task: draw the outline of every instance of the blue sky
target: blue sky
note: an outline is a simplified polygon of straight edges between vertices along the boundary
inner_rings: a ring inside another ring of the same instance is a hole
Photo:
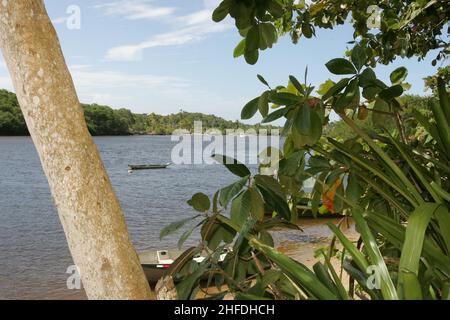
[[[57,30],[66,59],[82,102],[105,104],[115,107],[127,107],[135,112],[169,114],[181,110],[214,114],[233,120],[238,119],[243,105],[265,90],[256,77],[259,72],[273,85],[285,84],[290,73],[303,79],[305,67],[309,67],[309,78],[312,83],[318,85],[331,76],[323,65],[330,59],[343,56],[346,46],[346,42],[352,40],[352,29],[348,26],[342,26],[333,31],[318,30],[317,38],[300,40],[299,44],[293,45],[288,37],[280,39],[273,49],[263,52],[257,65],[253,66],[247,65],[243,59],[233,59],[232,52],[240,38],[230,19],[217,25],[210,20],[211,12],[221,0],[45,0],[48,12]],[[434,55],[430,54],[425,61],[418,63],[414,60],[399,60],[388,67],[378,67],[377,72],[382,79],[388,79],[389,72],[400,66],[406,66],[409,70],[408,81],[412,84],[411,93],[424,94],[422,78],[433,73],[435,68],[431,67],[431,61]],[[73,5],[80,7],[81,19],[80,29],[68,28],[68,18],[74,12],[70,10]],[[13,90],[7,69],[1,59],[0,64],[0,87]]]

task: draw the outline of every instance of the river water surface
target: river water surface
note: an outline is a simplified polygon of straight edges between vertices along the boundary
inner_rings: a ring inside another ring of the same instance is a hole
[[[32,141],[27,137],[0,137],[0,299],[38,299],[83,297],[83,292],[68,290],[66,284],[68,267],[73,264],[57,214],[53,206],[48,186]],[[195,212],[185,203],[195,192],[202,192],[211,195],[216,190],[233,182],[237,179],[221,165],[185,165],[173,166],[166,170],[152,170],[127,173],[127,163],[165,163],[171,161],[171,151],[176,142],[171,142],[170,137],[150,136],[133,136],[131,137],[96,137],[96,142],[124,211],[130,234],[134,244],[138,250],[175,247],[178,239],[178,235],[159,241],[159,231],[166,225],[177,220],[193,216]],[[309,242],[308,233],[300,234],[297,230],[284,233],[281,240]],[[195,235],[186,244],[195,244],[199,237]]]

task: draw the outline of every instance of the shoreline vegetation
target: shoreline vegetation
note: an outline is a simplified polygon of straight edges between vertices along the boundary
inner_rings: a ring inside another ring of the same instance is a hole
[[[223,133],[230,129],[234,130],[239,129],[245,130],[254,129],[257,133],[261,129],[266,129],[268,134],[274,129],[279,129],[271,125],[252,125],[244,124],[238,121],[227,120],[213,115],[209,115],[201,113],[191,113],[180,110],[177,114],[161,115],[153,113],[147,114],[140,114],[134,113],[125,108],[115,109],[105,105],[91,104],[82,104],[89,131],[94,136],[118,136],[141,135],[171,135],[176,129],[185,129],[192,133],[194,132],[194,121],[202,121],[203,131],[211,128],[219,130]],[[30,136],[18,102],[15,94],[4,89],[0,89],[0,136]]]
[[[203,132],[209,129],[219,129],[224,135],[226,130],[232,130],[241,129],[245,131],[253,129],[258,133],[260,129],[266,129],[269,136],[272,129],[280,129],[279,127],[270,125],[250,125],[237,121],[227,120],[216,116],[199,113],[193,113],[182,111],[176,114],[160,115],[154,113],[146,114],[136,114],[125,108],[115,109],[108,106],[93,104],[82,104],[89,131],[94,136],[130,136],[134,135],[165,136],[171,135],[176,129],[185,129],[194,134],[194,121],[202,121]],[[29,136],[28,130],[15,94],[4,89],[0,89],[0,136]],[[421,110],[425,113],[430,112],[428,105],[433,101],[438,101],[433,96],[406,95],[401,99],[406,108],[406,116],[412,116],[412,110]],[[324,129],[325,135],[332,138],[347,139],[353,135],[352,131],[341,121],[335,121],[328,124]],[[374,124],[370,117],[365,120],[355,120],[364,128],[371,128]]]

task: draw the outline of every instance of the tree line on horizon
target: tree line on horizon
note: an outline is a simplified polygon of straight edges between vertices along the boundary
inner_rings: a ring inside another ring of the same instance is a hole
[[[152,135],[170,135],[175,129],[183,129],[193,132],[194,128],[194,121],[202,121],[203,130],[212,128],[220,130],[223,134],[227,129],[244,129],[242,130],[255,129],[257,133],[262,128],[267,129],[269,133],[275,127],[271,125],[263,126],[259,124],[253,125],[244,124],[238,121],[226,120],[217,116],[198,113],[193,113],[181,111],[179,113],[167,115],[161,115],[153,113],[147,114],[137,114],[126,108],[114,109],[108,106],[95,104],[82,104],[88,128],[91,134],[95,136],[147,134]],[[0,89],[0,136],[14,136],[29,135],[25,121],[15,94],[4,89]],[[328,123],[325,130],[330,137],[346,139],[352,134],[341,120]],[[432,97],[413,95],[407,95],[403,99],[408,102],[409,109],[424,109],[427,104]],[[368,122],[360,121],[363,124]],[[380,121],[384,121],[381,117]]]
[[[244,129],[242,130],[255,129],[258,133],[260,128],[268,129],[269,133],[274,126],[249,125],[236,121],[226,120],[220,117],[199,113],[193,113],[181,111],[179,113],[167,115],[161,115],[153,113],[147,114],[140,114],[134,113],[130,110],[125,108],[115,109],[105,105],[93,104],[82,104],[89,132],[94,136],[147,134],[152,135],[170,135],[175,129],[185,129],[191,132],[194,130],[194,121],[201,121],[203,130],[214,128],[219,130],[223,133],[229,129]],[[0,135],[5,136],[14,136],[29,135],[28,129],[15,94],[4,89],[0,89]]]

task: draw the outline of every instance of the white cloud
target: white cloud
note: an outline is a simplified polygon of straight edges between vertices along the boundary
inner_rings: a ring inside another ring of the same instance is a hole
[[[159,87],[165,87],[170,86],[176,88],[184,88],[188,86],[187,82],[177,77],[153,75],[149,74],[132,74],[123,72],[111,71],[95,71],[91,69],[91,66],[87,65],[73,65],[69,67],[76,86],[92,88],[130,88],[153,89]]]
[[[103,11],[105,15],[112,16],[120,16],[126,18],[124,19],[132,20],[153,19],[170,16],[176,9],[172,7],[157,7],[148,3],[150,1],[140,0],[123,0],[97,5],[93,8],[100,9]]]
[[[177,92],[181,94],[188,94],[190,90],[190,84],[183,79],[177,77],[148,74],[134,74],[125,72],[111,71],[101,71],[95,70],[89,65],[71,65],[69,68],[81,101],[87,103],[97,103],[109,105],[116,107],[126,105],[133,106],[134,96],[132,95],[144,92],[155,95],[163,92],[170,91]]]
[[[203,40],[208,34],[220,32],[228,28],[226,25],[211,25],[207,26],[203,25],[195,25],[182,28],[182,29],[171,32],[155,35],[147,41],[134,45],[128,45],[116,47],[109,50],[106,55],[106,59],[118,61],[134,61],[141,60],[143,55],[143,50],[156,47],[180,45],[192,42]]]
[[[218,0],[204,0],[204,9],[181,16],[174,17],[170,17],[167,22],[173,25],[176,30],[160,34],[155,35],[149,39],[140,43],[120,46],[112,48],[106,53],[106,59],[116,61],[138,61],[142,59],[144,50],[155,47],[181,45],[202,40],[206,38],[209,34],[222,32],[230,28],[232,25],[223,22],[219,24],[213,22],[211,18],[213,9],[221,2]]]

